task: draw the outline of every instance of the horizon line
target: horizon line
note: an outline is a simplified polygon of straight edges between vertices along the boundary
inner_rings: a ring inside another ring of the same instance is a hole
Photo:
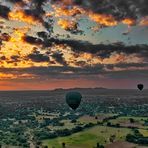
[[[71,88],[62,88],[48,89],[29,89],[31,90],[27,89],[18,89],[14,90],[16,89],[12,90],[14,89],[10,90],[0,90],[0,92],[10,91],[14,92],[13,91],[15,92],[16,91],[49,91],[64,90],[79,89],[99,89],[114,90],[139,90],[136,88],[112,88],[98,87],[85,87],[87,88],[83,87],[73,87]],[[148,90],[148,88],[144,88],[146,89],[142,89],[144,90]]]

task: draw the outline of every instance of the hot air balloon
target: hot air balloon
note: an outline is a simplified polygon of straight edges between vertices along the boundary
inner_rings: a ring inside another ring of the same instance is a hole
[[[76,110],[80,104],[82,96],[79,92],[68,92],[66,95],[66,101],[69,106],[74,110]]]
[[[139,90],[143,90],[144,86],[143,84],[138,84],[137,86]]]

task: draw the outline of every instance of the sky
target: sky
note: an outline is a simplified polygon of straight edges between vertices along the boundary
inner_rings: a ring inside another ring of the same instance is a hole
[[[0,90],[46,90],[58,88],[70,88],[79,87],[88,88],[99,87],[125,89],[136,89],[138,83],[143,83],[146,89],[148,89],[148,8],[147,10],[148,0],[1,0],[0,3]]]

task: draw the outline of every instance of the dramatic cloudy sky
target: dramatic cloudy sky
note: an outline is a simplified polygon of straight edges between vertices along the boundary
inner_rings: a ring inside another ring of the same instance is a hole
[[[136,88],[137,83],[143,83],[147,89],[148,87],[148,4],[148,0],[0,0],[0,90],[39,89],[69,88],[74,87],[96,87],[119,88]]]

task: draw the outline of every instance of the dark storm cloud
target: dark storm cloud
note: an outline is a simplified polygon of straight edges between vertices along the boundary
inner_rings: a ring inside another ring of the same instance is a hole
[[[26,60],[30,59],[34,62],[49,62],[50,60],[48,55],[40,53],[40,51],[36,48],[34,48],[31,54],[30,54],[26,57],[27,59]]]
[[[140,56],[144,58],[147,58],[148,56],[148,45],[143,44],[139,45],[130,45],[128,46],[121,42],[118,42],[110,44],[93,44],[89,42],[86,41],[74,40],[61,39],[50,37],[48,39],[48,36],[44,37],[42,36],[45,36],[44,32],[40,33],[37,33],[41,35],[42,37],[42,41],[41,39],[30,36],[25,36],[24,39],[27,42],[32,44],[36,44],[41,45],[44,47],[50,47],[54,44],[59,45],[61,44],[69,46],[76,55],[80,53],[89,53],[95,56],[101,57],[102,59],[107,58],[108,58],[114,53],[118,54],[123,53],[128,55],[133,54],[138,54],[138,56]]]
[[[7,33],[1,33],[1,30],[0,33],[0,50],[2,45],[3,45],[3,41],[9,41],[10,39],[10,35]]]
[[[36,6],[34,7],[39,8],[48,0],[32,0],[32,3]]]
[[[63,75],[67,76],[65,75],[69,75],[68,72],[71,72],[71,75],[77,75],[77,76],[85,74],[85,75],[94,74],[101,73],[105,70],[103,70],[103,66],[101,65],[96,65],[98,66],[88,67],[79,67],[63,66],[64,67],[58,66],[42,67],[38,68],[34,67],[35,68],[29,68],[31,69],[27,72],[29,72],[39,75],[48,75],[46,76],[50,75],[52,76],[53,74],[53,77],[56,77],[56,75],[60,75],[59,76],[63,74]]]
[[[20,68],[22,69],[18,68],[0,68],[0,72],[15,74],[21,74],[25,73],[37,75],[37,76],[41,77],[60,78],[64,78],[64,76],[66,80],[67,76],[70,76],[79,77],[83,75],[89,76],[88,75],[100,74],[104,72],[103,66],[98,64],[98,65],[90,67],[91,66],[82,67],[84,68],[80,67],[63,66],[58,66],[40,67]]]
[[[49,40],[48,37],[44,37],[44,39],[42,35],[41,37],[41,32],[38,32],[37,34],[40,38],[27,35],[24,36],[23,39],[25,42],[35,45],[40,45],[44,47],[51,47],[55,40],[53,37],[53,39],[49,37]]]
[[[31,0],[29,1],[32,5],[32,7],[38,9],[36,8],[41,9],[42,5],[48,0]],[[25,1],[21,0],[5,0],[7,1],[15,4],[16,3],[20,3],[25,4]]]
[[[67,65],[67,64],[64,58],[63,53],[55,52],[57,53],[54,53],[50,56],[54,57],[52,58],[56,60],[55,61],[63,65]]]
[[[48,56],[40,53],[32,53],[27,56],[27,57],[33,61],[34,62],[49,62],[50,60]]]
[[[82,52],[90,53],[96,56],[98,56],[102,58],[109,58],[114,52],[117,53],[124,53],[129,55],[132,54],[139,54],[141,56],[146,56],[144,55],[148,53],[148,45],[135,45],[127,46],[122,43],[106,44],[92,44],[88,42],[83,42],[79,41],[69,40],[70,41],[66,41],[62,42],[70,46],[71,47],[73,48],[71,49],[77,53]]]
[[[29,1],[29,5],[27,4],[28,3],[22,0],[5,0],[8,1],[12,3],[17,4],[21,7],[22,7],[22,9],[25,15],[26,14],[28,16],[32,16],[33,18],[37,20],[43,24],[44,24],[43,16],[45,13],[44,9],[43,11],[43,7],[44,3],[48,0],[31,0]]]
[[[11,3],[17,4],[16,3],[21,6],[22,6],[22,7],[26,5],[26,3],[22,0],[5,0]]]
[[[18,60],[19,56],[17,55],[13,55],[12,54],[11,59],[16,60]]]
[[[88,64],[84,61],[78,61],[75,63],[78,67],[79,66],[83,67],[87,65]]]
[[[42,23],[43,21],[42,13],[44,12],[39,12],[39,10],[35,9],[25,9],[24,12],[27,16],[31,16],[36,20],[37,20]]]
[[[9,41],[10,39],[10,35],[7,33],[4,33],[0,34],[0,40],[3,41]]]
[[[54,44],[55,39],[53,38],[54,39],[50,38],[50,36],[47,35],[46,32],[37,32],[37,35],[40,37],[35,37],[27,35],[24,36],[23,39],[25,42],[35,45],[41,45],[45,47],[50,47],[53,42]],[[49,39],[47,38],[49,37]]]
[[[8,13],[10,12],[10,8],[9,8],[6,6],[0,5],[0,17],[2,17],[8,19]]]
[[[35,78],[38,79],[44,79],[44,80],[48,78],[61,79],[81,78],[96,80],[100,77],[98,76],[104,76],[100,78],[103,79],[103,78],[120,79],[129,79],[130,76],[130,79],[136,79],[136,80],[140,78],[145,79],[147,79],[148,77],[147,72],[148,74],[148,69],[142,70],[130,70],[110,71],[105,71],[103,65],[96,65],[92,67],[91,66],[81,67],[76,67],[62,66],[64,67],[59,66],[41,67],[40,67],[20,68],[0,68],[0,72],[11,74],[32,74],[36,76]]]
[[[120,20],[126,17],[133,18],[137,18],[141,16],[143,17],[148,15],[148,11],[147,7],[148,5],[148,1],[146,0],[104,0],[100,1],[96,0],[72,0],[72,2],[70,3],[65,3],[65,1],[57,0],[52,0],[52,3],[60,3],[60,2],[65,4],[66,5],[77,5],[87,10],[90,10],[96,13],[109,14],[113,15],[117,20]]]
[[[127,69],[128,67],[128,69],[133,68],[137,69],[138,68],[147,68],[148,70],[148,63],[119,63],[117,64],[106,64],[105,67],[110,70],[113,70],[115,68]]]
[[[11,58],[12,62],[19,62],[20,61],[19,58],[21,58],[17,55],[12,55]]]
[[[31,1],[31,5],[30,9],[25,9],[24,11],[26,15],[32,16],[38,20],[43,23],[44,22],[43,18],[43,14],[46,12],[43,10],[43,4],[48,0],[33,0]]]
[[[37,32],[37,35],[42,38],[45,39],[49,38],[48,37],[48,33],[43,31],[39,32]]]
[[[12,3],[24,2],[22,1],[24,0],[5,0],[8,1]]]
[[[115,67],[126,68],[134,67],[137,68],[142,68],[147,67],[148,69],[148,63],[121,63],[117,64],[114,64]]]
[[[126,17],[137,18],[139,16],[146,16],[148,13],[147,7],[148,5],[148,1],[146,0],[104,0],[98,3],[98,0],[82,0],[81,6],[88,8],[97,13],[106,13],[111,14],[117,18],[117,19],[121,19]]]
[[[130,7],[134,4],[130,3],[130,0],[129,1],[123,0],[118,0],[118,1],[116,0],[112,1],[108,0],[100,1],[98,4],[98,0],[93,0],[95,1],[88,0],[84,1],[82,0],[81,5],[83,7],[87,9],[91,9],[93,12],[98,13],[112,14],[115,18],[120,19],[126,17],[133,17],[131,18],[135,17],[135,9],[132,10]]]
[[[1,61],[5,61],[6,59],[6,57],[5,56],[1,56],[0,59]]]
[[[60,44],[65,44],[71,47],[74,52],[77,53],[89,53],[102,58],[107,58],[111,56],[114,52],[118,53],[133,54],[139,54],[139,55],[144,57],[148,55],[148,45],[135,45],[127,46],[122,43],[106,44],[93,44],[88,42],[75,40],[65,40],[53,39],[48,40],[53,43]]]
[[[22,37],[24,38],[22,39],[28,43],[32,44],[37,45],[43,44],[43,41],[41,39],[31,36],[25,35],[27,36]]]

